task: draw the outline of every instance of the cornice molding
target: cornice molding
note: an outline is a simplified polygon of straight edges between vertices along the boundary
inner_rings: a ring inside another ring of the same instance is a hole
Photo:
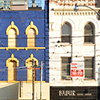
[[[54,15],[57,16],[83,16],[81,15],[86,16],[96,16],[97,15],[94,11],[90,11],[80,10],[78,12],[72,11],[54,11]]]
[[[66,7],[68,8],[64,7],[62,8],[60,7],[56,8],[52,8],[54,12],[55,11],[74,11],[74,7],[76,6],[72,7]],[[90,9],[85,7],[79,7],[79,11],[94,11]],[[100,8],[93,8],[94,10],[99,11],[100,9]]]

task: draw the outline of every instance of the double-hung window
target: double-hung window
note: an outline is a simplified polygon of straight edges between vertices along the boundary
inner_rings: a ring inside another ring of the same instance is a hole
[[[63,57],[61,58],[62,62],[62,71],[61,69],[62,73],[62,77],[61,75],[62,79],[70,79],[70,68],[71,58],[69,57]]]
[[[85,79],[93,79],[94,77],[94,58],[92,57],[90,58],[84,58],[84,62],[85,70]]]

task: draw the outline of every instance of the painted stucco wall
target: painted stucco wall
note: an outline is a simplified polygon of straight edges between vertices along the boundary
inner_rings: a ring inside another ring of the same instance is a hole
[[[55,4],[52,0],[49,7],[49,38],[50,36],[49,40],[50,46],[49,44],[50,52],[49,54],[50,58],[49,62],[50,70],[50,86],[96,86],[100,85],[100,81],[99,77],[100,71],[100,66],[97,64],[100,63],[99,58],[100,60],[100,21],[99,21],[97,16],[95,12],[89,9],[84,7],[85,8],[79,8],[79,11],[77,12],[74,11],[74,5],[72,6],[68,6],[58,5],[55,1]],[[82,81],[74,80],[76,81],[70,80],[62,80],[61,77],[61,57],[72,57],[72,62],[80,62],[84,61],[84,57],[95,57],[95,65],[94,72],[95,76],[94,80],[86,80]],[[84,44],[84,27],[87,22],[90,22],[94,24],[95,32],[94,31],[95,37],[95,44]],[[62,43],[57,41],[61,41],[61,25],[65,22],[66,22],[70,23],[72,30],[71,34],[72,36],[71,41],[72,39],[72,44],[66,43]],[[91,7],[97,11],[100,9],[92,6]],[[71,3],[70,1],[69,3]]]

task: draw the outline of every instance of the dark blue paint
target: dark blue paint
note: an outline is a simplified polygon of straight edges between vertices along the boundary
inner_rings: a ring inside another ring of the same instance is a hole
[[[38,35],[36,37],[36,47],[44,47],[47,49],[31,50],[23,50],[23,49],[18,51],[16,50],[1,50],[0,48],[0,81],[7,81],[8,79],[8,70],[7,72],[8,67],[6,65],[6,60],[11,57],[12,52],[13,53],[15,58],[17,58],[19,61],[19,66],[17,68],[17,81],[20,81],[18,80],[23,79],[23,81],[27,81],[27,67],[25,67],[25,61],[29,58],[32,53],[37,60],[38,58],[39,63],[39,67],[40,69],[41,62],[42,60],[44,64],[43,67],[43,81],[49,82],[49,78],[48,77],[49,73],[49,69],[47,69],[49,65],[48,66],[49,60],[49,51],[48,47],[49,43],[49,34],[48,32],[49,28],[48,15],[43,13],[45,13],[45,11],[0,11],[0,47],[7,47],[8,45],[8,36],[6,35],[6,31],[9,25],[11,25],[11,22],[14,21],[14,24],[18,27],[19,31],[19,35],[17,35],[17,47],[27,47],[27,35],[25,33],[26,28],[29,26],[31,21],[33,21],[34,25],[38,28]],[[42,71],[38,70],[36,72],[37,75],[36,78],[37,81],[40,81],[41,78],[39,77],[41,76],[40,73]],[[3,72],[2,70],[3,68]],[[48,38],[45,38],[46,37]]]

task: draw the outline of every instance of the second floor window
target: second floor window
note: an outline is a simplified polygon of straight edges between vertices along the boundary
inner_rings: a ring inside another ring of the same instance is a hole
[[[17,35],[19,35],[19,30],[17,26],[13,24],[15,23],[13,22],[12,20],[11,25],[8,26],[6,31],[6,35],[8,35],[8,47],[13,47],[11,48],[16,47],[17,47]]]
[[[89,23],[86,24],[84,28],[84,42],[87,43],[94,43],[94,37],[93,39],[94,35],[93,37],[94,33],[94,28],[93,24],[89,22]]]
[[[71,27],[69,23],[66,23],[62,25],[61,30],[61,41],[64,42],[70,43],[71,41]]]
[[[38,28],[33,24],[33,20],[32,22],[31,20],[30,25],[27,26],[29,27],[27,27],[25,32],[27,36],[27,47],[30,47],[28,48],[32,47],[36,47],[36,35],[38,35]]]
[[[11,29],[9,30],[8,39],[8,47],[16,47],[17,45],[17,37],[16,30],[15,29]]]
[[[28,47],[35,47],[36,45],[36,33],[34,29],[29,29],[28,33],[27,37],[28,35],[27,39],[28,37],[27,43]]]

